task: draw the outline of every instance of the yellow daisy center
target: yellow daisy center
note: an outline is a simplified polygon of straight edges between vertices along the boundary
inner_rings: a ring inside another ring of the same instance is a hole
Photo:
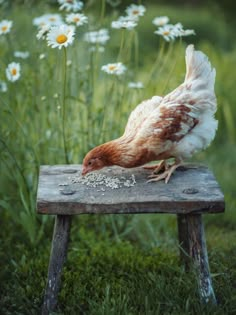
[[[74,17],[74,19],[73,19],[75,23],[79,22],[80,20],[80,18],[78,17]]]
[[[2,26],[2,31],[4,32],[9,28],[7,26]]]
[[[109,68],[110,71],[112,71],[116,69],[116,66],[114,65],[110,65]]]
[[[132,14],[133,12],[133,15],[138,15],[139,13],[139,11],[137,10],[133,10]]]
[[[14,67],[11,71],[11,73],[14,77],[17,73],[17,71]]]
[[[66,42],[68,38],[67,37],[65,34],[61,34],[59,35],[58,35],[56,39],[57,43],[62,44]]]
[[[170,33],[170,31],[165,31],[164,30],[163,35],[169,35]]]

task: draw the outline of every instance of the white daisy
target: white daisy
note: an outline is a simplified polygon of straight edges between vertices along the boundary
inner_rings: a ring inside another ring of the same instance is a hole
[[[109,74],[117,75],[121,75],[125,72],[127,68],[120,62],[116,63],[110,63],[106,65],[103,65],[101,69],[103,71]]]
[[[13,22],[9,20],[2,20],[0,23],[0,35],[9,33],[11,29]]]
[[[131,5],[127,7],[126,12],[129,17],[136,20],[137,19],[141,16],[143,16],[146,10],[146,8],[142,5],[131,4]]]
[[[170,25],[170,28],[171,26],[174,33],[175,31],[175,36],[178,37],[193,35],[195,35],[195,34],[194,30],[189,30],[191,29],[185,30],[183,29],[183,25],[180,23],[178,23],[174,25]]]
[[[63,25],[52,27],[49,31],[47,35],[47,40],[48,46],[50,46],[53,48],[57,48],[61,49],[63,47],[67,47],[67,46],[72,44],[74,39],[75,34],[74,27],[63,24]]]
[[[163,38],[167,41],[173,40],[177,37],[179,37],[193,35],[195,34],[194,30],[185,30],[183,29],[183,25],[180,23],[178,23],[174,25],[172,24],[167,24],[162,27],[159,27],[157,31],[153,32],[156,34],[163,36]]]
[[[162,26],[166,25],[169,21],[169,18],[166,16],[159,16],[161,17],[157,17],[153,19],[152,23],[157,26]]]
[[[3,93],[7,92],[7,86],[6,82],[2,81],[0,81],[0,92],[4,92]]]
[[[54,26],[58,25],[63,24],[63,20],[60,14],[44,14],[44,15],[37,17],[33,19],[33,25],[34,25],[41,28],[45,26],[45,25]]]
[[[33,19],[33,25],[37,26],[38,27],[42,27],[45,23],[45,16],[43,15],[44,16],[37,17]]]
[[[47,24],[46,24],[42,26],[41,27],[36,35],[36,36],[38,40],[43,39],[43,40],[47,38],[46,37],[51,27],[51,25]]]
[[[104,45],[110,38],[109,34],[107,29],[101,29],[98,31],[93,31],[85,33],[84,38],[84,40],[88,42],[88,43],[95,44],[99,44]]]
[[[20,77],[20,72],[21,68],[19,63],[13,62],[9,64],[8,65],[6,69],[6,75],[8,80],[12,82],[13,82],[17,81]]]
[[[63,23],[63,20],[60,14],[46,14],[45,18],[46,20],[46,24],[49,24],[53,26],[59,25]]]
[[[182,36],[196,35],[195,31],[192,29],[185,29],[187,30],[183,30],[183,32]]]
[[[62,10],[66,10],[67,12],[71,11],[75,12],[80,11],[83,7],[83,3],[82,1],[74,0],[58,0],[58,2],[60,5],[59,9]]]
[[[177,24],[172,25],[174,24],[167,24],[168,27],[169,25],[170,29],[171,27],[173,31],[177,33],[176,34],[178,37],[180,33],[183,29],[183,27],[182,23],[175,23]]]
[[[142,82],[138,81],[140,82],[129,82],[128,85],[129,88],[138,89],[142,89],[144,87]]]
[[[134,20],[127,19],[126,17],[121,17],[116,21],[114,21],[111,23],[111,27],[117,29],[125,29],[130,30],[135,29],[133,28],[137,26],[137,22]]]
[[[154,32],[155,34],[160,35],[167,41],[169,42],[169,41],[173,40],[178,36],[177,33],[177,29],[174,28],[173,25],[167,24],[162,27],[159,27],[157,31]]]
[[[181,36],[185,36],[196,35],[195,31],[192,29],[185,29],[187,30],[182,29],[181,31],[180,29],[180,35],[179,33],[180,38]]]
[[[14,56],[18,58],[27,59],[29,57],[30,53],[28,51],[22,52],[24,51],[15,51],[14,54]]]
[[[77,26],[81,26],[87,23],[88,23],[88,19],[84,14],[76,13],[71,13],[66,16],[66,22],[70,24],[73,23]]]

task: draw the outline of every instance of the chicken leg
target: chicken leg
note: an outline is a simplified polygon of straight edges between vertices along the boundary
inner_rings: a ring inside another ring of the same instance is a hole
[[[165,160],[161,160],[159,163],[150,165],[143,166],[144,169],[153,170],[153,174],[155,174],[155,175],[159,173],[163,170],[167,170],[167,169],[169,166]]]
[[[183,165],[183,164],[182,160],[178,159],[176,159],[175,163],[172,165],[171,166],[167,165],[165,161],[165,171],[159,175],[155,174],[156,172],[156,170],[154,170],[153,174],[148,177],[152,178],[146,182],[148,182],[161,181],[159,180],[165,179],[165,183],[167,184],[171,176],[175,170],[179,167]]]

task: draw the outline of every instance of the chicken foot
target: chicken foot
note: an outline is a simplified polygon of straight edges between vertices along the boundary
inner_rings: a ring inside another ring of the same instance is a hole
[[[159,163],[150,165],[143,166],[144,169],[153,170],[153,175],[155,175],[162,171],[162,170],[166,171],[167,170],[169,166],[165,160],[161,160]]]
[[[165,164],[165,171],[159,175],[155,174],[157,172],[154,170],[153,174],[148,177],[152,178],[146,182],[148,182],[161,181],[159,180],[165,179],[165,183],[167,184],[168,183],[171,176],[177,168],[183,165],[183,162],[180,160],[176,160],[174,164],[170,166]]]

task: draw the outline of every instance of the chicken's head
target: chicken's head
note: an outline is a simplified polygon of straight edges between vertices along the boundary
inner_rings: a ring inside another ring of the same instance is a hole
[[[85,158],[83,162],[83,166],[82,173],[83,176],[93,171],[98,170],[104,167],[105,166],[102,160],[103,159],[99,157],[96,157],[88,159]]]
[[[83,165],[82,174],[83,176],[93,171],[98,170],[104,167],[109,165],[106,155],[101,145],[88,152],[83,161]]]

